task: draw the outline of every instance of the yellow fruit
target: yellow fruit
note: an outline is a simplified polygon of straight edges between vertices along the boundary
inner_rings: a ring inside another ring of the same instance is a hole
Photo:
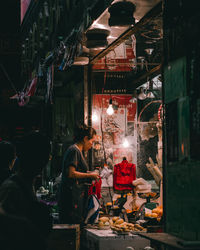
[[[156,218],[158,217],[157,213],[151,213],[151,217]]]
[[[119,219],[114,223],[117,224],[121,224],[125,221],[123,219]]]
[[[106,205],[107,206],[112,206],[112,203],[111,202],[107,202]]]
[[[117,221],[117,220],[120,218],[116,216],[112,218],[113,222]]]
[[[99,227],[103,227],[104,225],[104,223],[100,221],[98,224]]]
[[[98,221],[104,222],[109,221],[109,218],[107,217],[102,217],[98,219],[100,220]]]

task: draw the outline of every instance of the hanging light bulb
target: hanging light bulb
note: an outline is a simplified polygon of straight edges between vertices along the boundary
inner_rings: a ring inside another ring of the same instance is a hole
[[[135,89],[132,97],[129,101],[131,103],[136,103],[137,101],[137,93]]]
[[[147,98],[151,98],[151,99],[155,98],[155,96],[153,92],[152,93],[153,87],[153,80],[149,80],[148,86],[149,84],[147,92]]]
[[[145,49],[145,52],[149,55],[151,55],[153,53],[154,49],[152,48],[149,48]]]
[[[129,101],[131,103],[136,103],[137,102],[137,98],[136,97],[132,97]]]
[[[129,143],[127,139],[127,118],[126,105],[125,107],[125,120],[124,118],[125,122],[125,135],[123,143],[123,147],[126,148],[130,147],[129,146]]]
[[[109,102],[109,106],[107,110],[106,111],[108,115],[112,115],[114,112],[114,110],[112,106],[112,99],[110,99]]]
[[[123,144],[124,149],[125,148],[129,147],[129,143],[126,137],[125,138]]]
[[[98,116],[95,110],[94,113],[92,115],[92,122],[96,123],[98,120]]]

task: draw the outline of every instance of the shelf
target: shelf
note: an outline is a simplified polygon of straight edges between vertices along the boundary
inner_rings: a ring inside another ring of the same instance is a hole
[[[115,41],[108,45],[108,47],[96,55],[90,60],[90,64],[93,64],[100,59],[106,55],[111,51],[121,44],[123,42],[128,39],[131,35],[135,34],[139,31],[142,30],[143,26],[150,22],[150,21],[158,16],[162,13],[162,1],[161,1],[153,8],[137,23],[133,26],[128,29],[118,37]]]

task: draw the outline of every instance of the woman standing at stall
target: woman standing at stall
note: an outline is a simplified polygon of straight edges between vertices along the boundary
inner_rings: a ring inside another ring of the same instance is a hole
[[[84,218],[84,212],[86,207],[86,203],[88,194],[88,187],[86,184],[89,182],[88,179],[96,179],[100,176],[95,172],[88,172],[88,166],[83,155],[83,152],[87,152],[91,148],[94,141],[96,137],[96,131],[91,127],[84,125],[76,128],[74,135],[74,144],[69,147],[66,151],[64,155],[62,169],[62,177],[59,190],[58,204],[59,208],[59,215],[60,223],[75,224],[83,224]]]

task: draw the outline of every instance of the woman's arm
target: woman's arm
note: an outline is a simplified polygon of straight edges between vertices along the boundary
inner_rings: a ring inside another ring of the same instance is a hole
[[[74,166],[69,166],[69,178],[75,178],[79,179],[80,178],[87,178],[98,179],[99,177],[98,173],[94,172],[90,173],[84,173],[77,171],[76,170]]]

